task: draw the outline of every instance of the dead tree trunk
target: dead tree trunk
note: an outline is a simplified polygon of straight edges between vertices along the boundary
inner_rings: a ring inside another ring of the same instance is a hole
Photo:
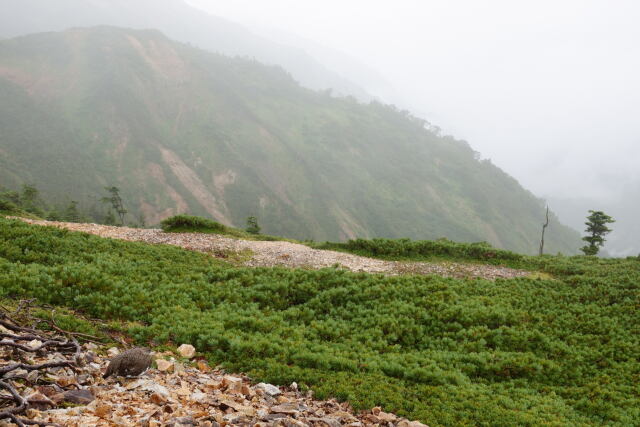
[[[542,229],[542,233],[539,251],[539,255],[542,256],[544,252],[545,234],[546,228],[548,227],[549,223],[549,208],[547,205],[546,210],[546,221],[543,225]]]

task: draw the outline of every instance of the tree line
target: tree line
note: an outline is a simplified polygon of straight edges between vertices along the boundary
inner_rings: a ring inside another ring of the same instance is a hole
[[[71,200],[65,205],[51,206],[46,203],[35,185],[23,184],[21,191],[0,190],[0,212],[16,212],[23,211],[51,221],[82,222],[94,222],[109,225],[125,226],[123,225],[146,227],[146,222],[143,214],[139,215],[137,222],[127,222],[127,214],[130,212],[126,209],[118,187],[110,186],[104,188],[106,194],[100,198],[101,204],[107,206],[106,211],[102,209],[84,210],[79,207],[79,201]],[[607,225],[616,222],[613,218],[602,211],[590,210],[585,222],[587,234],[581,239],[587,243],[579,249],[586,255],[596,256],[606,241],[605,236],[612,231]],[[550,223],[548,206],[547,205],[545,219],[543,224],[539,250],[539,255],[544,255],[545,234]],[[256,216],[248,216],[246,231],[252,234],[260,234],[261,229]]]
[[[37,186],[24,183],[20,191],[10,190],[0,188],[0,211],[8,213],[26,213],[52,221],[60,221],[81,223],[86,222],[93,222],[108,225],[124,226],[123,225],[146,227],[146,221],[142,214],[138,216],[137,220],[132,220],[120,194],[120,188],[113,186],[105,187],[105,194],[99,196],[100,205],[82,206],[78,200],[70,200],[64,203],[56,204],[50,204],[45,201]]]

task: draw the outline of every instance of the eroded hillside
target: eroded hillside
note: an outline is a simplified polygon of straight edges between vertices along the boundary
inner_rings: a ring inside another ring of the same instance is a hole
[[[133,218],[142,214],[150,225],[172,214],[184,212],[209,216],[229,225],[241,226],[248,215],[257,215],[266,232],[300,239],[339,240],[356,237],[379,237],[448,238],[461,241],[488,241],[498,247],[530,252],[537,250],[543,203],[489,161],[481,161],[467,143],[437,134],[423,121],[376,102],[366,106],[348,98],[336,98],[304,89],[282,70],[252,61],[215,55],[173,42],[156,31],[139,31],[102,27],[36,35],[0,42],[0,178],[5,187],[17,188],[24,182],[34,183],[54,200],[77,199],[97,203],[107,185],[118,185]],[[554,219],[547,241],[548,251],[571,253],[579,246],[578,235]]]

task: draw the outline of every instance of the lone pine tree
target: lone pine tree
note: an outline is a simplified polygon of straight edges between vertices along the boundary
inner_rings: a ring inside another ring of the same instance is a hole
[[[581,248],[585,255],[597,255],[600,249],[604,244],[605,241],[604,236],[612,231],[612,230],[607,227],[607,224],[614,223],[615,220],[601,211],[597,211],[589,210],[590,215],[587,218],[587,222],[584,224],[588,227],[585,231],[589,234],[581,239],[589,244]]]

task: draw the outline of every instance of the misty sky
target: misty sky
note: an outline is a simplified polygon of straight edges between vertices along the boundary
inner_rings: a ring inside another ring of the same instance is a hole
[[[623,0],[531,0],[396,0],[392,1],[338,0],[311,1],[299,0],[188,0],[194,6],[253,28],[274,27],[342,51],[379,72],[394,87],[396,94],[389,100],[418,112],[456,137],[468,140],[475,149],[514,176],[538,195],[601,197],[620,188],[623,181],[639,180],[640,136],[640,2]]]

